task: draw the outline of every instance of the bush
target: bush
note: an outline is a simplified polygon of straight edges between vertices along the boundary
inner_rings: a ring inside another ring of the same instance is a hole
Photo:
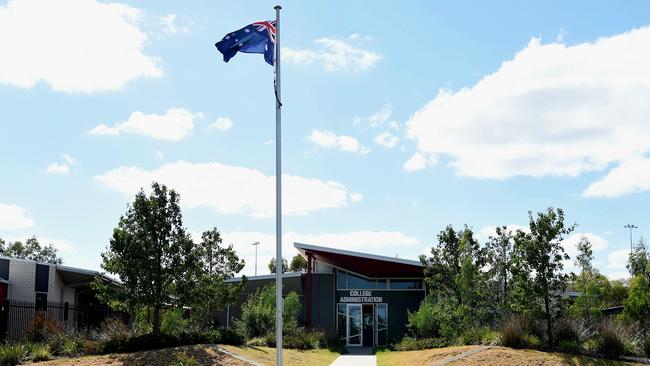
[[[410,351],[427,349],[438,348],[446,347],[450,345],[449,341],[445,339],[437,338],[422,338],[418,339],[413,337],[409,337],[405,337],[399,342],[393,345],[392,348],[396,351]]]
[[[650,358],[650,337],[645,337],[641,342],[641,348],[644,353],[646,357]]]
[[[559,348],[561,352],[568,353],[572,353],[576,354],[580,352],[580,348],[579,344],[577,340],[572,340],[562,339],[564,340],[559,340]]]
[[[52,356],[47,346],[47,345],[40,344],[38,345],[34,345],[30,350],[30,357],[33,362],[45,361],[49,360],[53,357]]]
[[[444,338],[449,341],[456,340],[461,334],[461,330],[475,327],[475,323],[472,319],[471,309],[465,306],[459,305],[452,299],[448,299],[437,301],[430,299],[425,299],[420,305],[417,311],[408,314],[408,328],[411,335],[417,338]]]
[[[104,320],[101,324],[99,329],[94,333],[94,337],[100,340],[105,341],[116,339],[126,339],[136,335],[135,331],[128,327],[121,319],[113,317],[109,317]]]
[[[34,342],[41,342],[45,341],[46,337],[63,333],[63,328],[61,323],[56,320],[47,318],[45,312],[41,311],[37,311],[35,315],[34,319],[29,325],[26,337],[29,341]]]
[[[169,310],[164,313],[162,317],[161,328],[161,332],[170,335],[177,336],[186,331],[188,327],[188,320],[184,319],[181,309],[174,308]]]
[[[150,334],[146,334],[126,339],[117,339],[101,342],[98,348],[98,353],[102,354],[111,353],[121,353],[141,351],[173,347],[180,346],[179,338],[171,335],[162,334],[157,337]]]
[[[16,365],[24,359],[26,355],[27,351],[24,346],[20,344],[14,345],[0,345],[0,366],[11,366]]]
[[[586,321],[581,319],[567,318],[563,318],[557,321],[555,330],[556,340],[558,342],[565,340],[570,341],[574,341],[579,344],[585,341],[593,335],[592,330],[587,325]]]
[[[543,347],[543,343],[541,339],[537,336],[533,335],[528,335],[528,334],[524,336],[524,342],[525,348],[532,349],[540,349]]]
[[[283,346],[290,349],[296,349],[305,350],[322,348],[327,346],[327,340],[323,331],[319,330],[315,330],[307,331],[303,328],[298,328],[287,334],[283,335]]]
[[[267,346],[267,341],[266,337],[254,337],[245,342],[247,346]]]
[[[498,343],[500,336],[498,332],[494,332],[488,327],[472,327],[462,332],[457,342],[464,345],[494,345]]]
[[[525,328],[520,318],[518,317],[511,317],[505,320],[504,320],[501,326],[501,341],[503,345],[508,347],[515,348],[525,348],[527,345]]]
[[[199,363],[195,357],[187,354],[187,353],[183,351],[175,354],[175,361],[171,363],[171,365],[169,366],[199,366]]]
[[[598,333],[596,336],[596,352],[604,357],[616,359],[620,357],[625,351],[625,341],[626,337],[625,330],[621,325],[609,320],[608,320],[601,323],[598,328]]]

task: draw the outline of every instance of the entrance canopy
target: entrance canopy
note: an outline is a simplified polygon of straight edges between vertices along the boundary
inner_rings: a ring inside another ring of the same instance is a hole
[[[408,278],[423,277],[423,265],[418,261],[390,257],[350,251],[319,246],[300,243],[294,243],[294,247],[306,258],[309,254],[316,260],[342,269],[361,274],[368,277],[387,277],[396,278],[403,277]]]

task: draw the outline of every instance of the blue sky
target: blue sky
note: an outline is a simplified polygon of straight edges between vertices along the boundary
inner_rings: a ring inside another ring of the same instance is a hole
[[[650,90],[648,4],[643,2],[447,2],[306,2],[282,1],[283,95],[283,133],[286,257],[294,255],[293,240],[316,244],[414,259],[434,243],[436,234],[448,224],[471,226],[483,241],[494,225],[527,225],[527,210],[539,211],[551,206],[565,209],[568,220],[580,224],[565,246],[570,253],[581,234],[593,242],[598,268],[612,277],[623,277],[629,238],[624,224],[636,224],[635,238],[646,234],[650,184],[647,94]],[[244,7],[228,2],[147,1],[99,2],[92,0],[49,1],[17,0],[0,3],[0,128],[2,140],[0,192],[0,237],[8,241],[34,235],[59,247],[66,264],[99,269],[100,255],[134,191],[156,179],[181,192],[185,225],[195,234],[216,226],[248,262],[244,273],[253,273],[253,241],[260,241],[259,273],[267,273],[266,264],[273,254],[274,97],[272,91],[272,69],[260,55],[239,54],[226,65],[213,45],[221,37],[254,21],[274,18],[273,2],[251,1]]]

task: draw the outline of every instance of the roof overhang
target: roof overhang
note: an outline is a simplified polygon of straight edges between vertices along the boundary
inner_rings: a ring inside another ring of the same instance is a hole
[[[119,282],[99,272],[71,267],[63,266],[55,266],[57,273],[67,287],[80,288],[89,287],[91,283],[97,275],[102,278],[108,283],[112,285],[119,285]]]
[[[318,261],[372,278],[385,277],[402,277],[406,278],[423,277],[423,266],[421,262],[417,261],[350,251],[339,249],[300,243],[294,243],[294,247],[304,256],[310,255]]]

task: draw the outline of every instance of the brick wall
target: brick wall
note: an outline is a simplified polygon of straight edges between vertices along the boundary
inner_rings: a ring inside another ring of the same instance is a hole
[[[11,260],[9,266],[9,280],[11,283],[9,286],[9,299],[21,301],[35,301],[35,278],[36,264],[32,262],[15,260]]]

